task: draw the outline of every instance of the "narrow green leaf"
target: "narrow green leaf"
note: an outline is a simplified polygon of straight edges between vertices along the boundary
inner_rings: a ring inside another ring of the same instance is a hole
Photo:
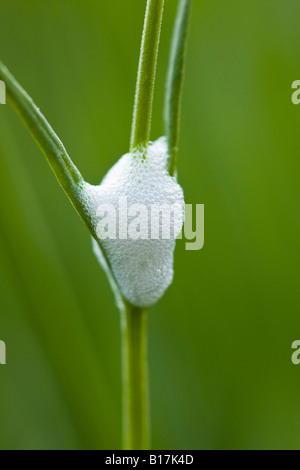
[[[190,16],[191,4],[191,0],[180,0],[175,26],[173,36],[167,82],[165,106],[165,119],[166,133],[168,141],[170,159],[169,162],[169,171],[172,176],[175,175],[177,160],[179,137],[181,104],[186,56],[188,29]]]
[[[32,99],[11,74],[0,60],[0,79],[4,81],[6,85],[7,97],[9,101],[18,114],[46,157],[50,166],[57,178],[57,179],[77,211],[91,232],[92,230],[88,216],[84,208],[80,194],[84,181],[79,171],[73,163],[68,154],[63,144]]]

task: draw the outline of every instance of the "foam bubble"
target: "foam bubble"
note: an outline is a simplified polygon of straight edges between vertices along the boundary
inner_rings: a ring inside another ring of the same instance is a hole
[[[97,243],[103,251],[106,259],[123,296],[134,305],[142,307],[150,306],[160,299],[173,280],[173,261],[175,245],[175,239],[182,227],[184,214],[184,201],[183,192],[175,178],[170,176],[167,170],[167,162],[168,156],[166,138],[161,138],[148,146],[146,151],[138,151],[124,155],[109,171],[99,186],[92,186],[86,183],[83,192],[83,201],[88,211],[91,221],[96,233],[99,220],[97,213],[98,206],[104,204],[113,206],[116,210],[117,229],[115,239],[98,239]],[[139,220],[138,228],[147,227],[148,239],[120,239],[120,223],[124,227],[138,221],[135,217],[118,211],[121,198],[127,201],[128,208],[135,204],[142,204],[147,210],[147,215],[143,212],[137,213]],[[151,239],[151,208],[155,205],[171,205],[176,204],[179,210],[170,220],[170,239],[162,239],[162,218],[159,219],[159,239]],[[101,265],[107,270],[107,265],[97,246],[95,251]]]

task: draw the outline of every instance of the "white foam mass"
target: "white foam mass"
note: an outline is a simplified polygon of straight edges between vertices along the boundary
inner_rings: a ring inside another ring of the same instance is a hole
[[[177,182],[175,178],[170,176],[167,170],[167,162],[168,156],[166,138],[162,138],[149,145],[145,152],[127,153],[109,171],[99,186],[92,186],[86,183],[83,192],[83,199],[96,233],[100,218],[98,209],[100,205],[108,204],[115,207],[117,215],[116,239],[98,239],[94,244],[95,251],[100,263],[106,270],[108,264],[123,296],[135,306],[144,307],[150,306],[160,299],[173,280],[173,261],[176,237],[181,231],[184,215],[184,198],[182,189]],[[162,233],[162,218],[159,218],[159,239],[151,239],[151,207],[163,204],[170,206],[176,204],[179,209],[170,220],[170,229],[171,237],[163,240]],[[120,239],[119,226],[129,226],[139,215],[139,228],[142,236],[142,225],[147,231],[147,240],[144,233],[144,239]],[[135,217],[119,211],[120,198],[127,201],[128,208],[134,204],[143,204],[147,209],[147,215],[143,212],[137,212]],[[99,248],[99,244],[103,252]]]

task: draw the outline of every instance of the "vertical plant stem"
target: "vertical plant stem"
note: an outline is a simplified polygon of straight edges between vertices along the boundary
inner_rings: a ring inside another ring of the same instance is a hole
[[[146,309],[134,307],[126,302],[124,308],[121,312],[122,346],[123,378],[123,448],[129,450],[149,450],[149,420],[148,397],[147,362],[147,313]],[[147,147],[150,137],[153,98],[160,36],[163,13],[164,0],[147,0],[147,4],[143,31],[136,88],[130,147],[131,153],[137,148],[143,148]]]
[[[169,161],[169,173],[173,176],[175,173],[177,160],[179,137],[181,104],[186,54],[188,29],[190,14],[191,0],[180,0],[173,36],[168,74],[167,82],[165,108],[165,124],[170,156]]]
[[[148,397],[147,342],[147,310],[127,304],[122,313],[122,342],[123,370],[123,448],[126,450],[145,450],[149,449],[149,420]]]
[[[153,97],[160,35],[163,12],[164,0],[148,0],[144,25],[139,64],[133,118],[131,138],[130,149],[132,151],[136,148],[147,146],[150,136]]]

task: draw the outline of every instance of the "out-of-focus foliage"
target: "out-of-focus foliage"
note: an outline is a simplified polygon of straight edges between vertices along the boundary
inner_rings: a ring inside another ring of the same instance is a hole
[[[150,310],[149,341],[153,443],[154,449],[181,448],[300,448],[299,369],[291,363],[291,343],[300,337],[299,302],[300,108],[291,103],[291,82],[300,78],[299,31],[300,4],[298,0],[208,1],[194,0],[183,105],[179,179],[185,190],[186,203],[205,203],[206,243],[202,252],[185,251],[183,240],[177,244],[174,283],[162,300]],[[42,155],[9,105],[0,105],[0,337],[7,345],[7,366],[0,366],[0,449],[37,449],[120,448],[121,412],[121,380],[119,318],[106,277],[92,254],[90,236],[54,179]],[[12,0],[0,2],[0,56],[46,115],[87,180],[96,184],[121,154],[128,152],[133,99],[145,1]],[[170,38],[177,1],[166,0],[154,109],[152,139],[163,134],[162,107]]]

